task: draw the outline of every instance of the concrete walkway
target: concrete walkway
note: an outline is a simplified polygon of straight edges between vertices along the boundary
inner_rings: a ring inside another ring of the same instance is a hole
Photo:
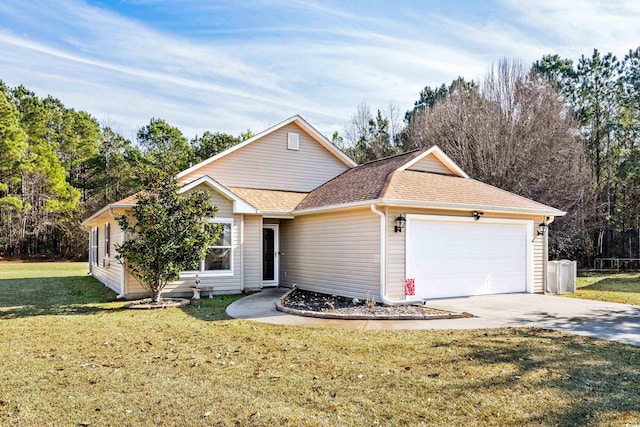
[[[439,309],[456,312],[469,312],[478,317],[473,318],[406,321],[382,320],[342,320],[309,318],[282,313],[276,310],[275,303],[288,289],[270,288],[236,301],[228,306],[226,312],[232,317],[267,323],[285,325],[298,325],[368,330],[391,329],[474,329],[533,326],[562,331],[575,334],[595,337],[640,346],[640,307],[638,306],[534,294],[508,294],[432,300],[427,305]]]

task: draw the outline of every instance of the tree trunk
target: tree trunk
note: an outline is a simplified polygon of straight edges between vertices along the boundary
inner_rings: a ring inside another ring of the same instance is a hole
[[[152,303],[155,304],[160,304],[161,298],[161,293],[166,283],[160,275],[156,275],[156,279],[151,287],[152,295]]]
[[[160,288],[159,284],[155,284],[157,285],[152,289],[152,303],[155,304],[160,304],[161,291]]]

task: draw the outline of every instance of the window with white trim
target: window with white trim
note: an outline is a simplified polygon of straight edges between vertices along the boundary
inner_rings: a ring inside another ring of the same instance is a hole
[[[98,261],[98,239],[99,229],[98,227],[94,227],[91,231],[91,238],[90,236],[91,243],[90,254],[89,259],[90,257],[90,263],[93,265],[97,265]]]
[[[219,236],[212,246],[208,248],[205,259],[201,261],[200,271],[206,272],[229,273],[233,273],[233,244],[232,240],[233,220],[231,219],[216,218],[211,220],[212,223],[219,224],[221,229]]]
[[[110,223],[105,224],[105,255],[107,258],[110,257],[111,230]]]

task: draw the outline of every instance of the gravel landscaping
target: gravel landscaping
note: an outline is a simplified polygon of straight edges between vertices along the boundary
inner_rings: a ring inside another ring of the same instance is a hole
[[[413,320],[461,317],[472,316],[467,313],[455,313],[434,309],[420,304],[406,305],[397,305],[393,306],[377,303],[373,299],[363,300],[313,292],[297,288],[284,295],[277,308],[281,311],[305,316],[316,317],[353,319],[400,319]]]

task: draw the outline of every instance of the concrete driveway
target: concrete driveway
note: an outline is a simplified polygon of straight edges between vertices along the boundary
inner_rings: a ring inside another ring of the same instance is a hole
[[[472,329],[533,326],[557,330],[575,334],[595,337],[640,346],[640,307],[638,306],[534,294],[509,294],[430,300],[427,305],[431,307],[456,312],[469,312],[477,317],[471,318],[411,321],[371,320],[344,320],[309,318],[282,313],[275,309],[275,303],[288,289],[273,288],[265,290],[236,301],[227,307],[227,313],[232,317],[274,324],[312,326],[368,330],[391,329]]]
[[[502,294],[459,298],[432,300],[428,302],[429,306],[440,309],[454,311],[466,311],[486,321],[495,322],[505,327],[534,326],[588,336],[640,346],[640,306],[562,297],[550,295],[528,294]]]

